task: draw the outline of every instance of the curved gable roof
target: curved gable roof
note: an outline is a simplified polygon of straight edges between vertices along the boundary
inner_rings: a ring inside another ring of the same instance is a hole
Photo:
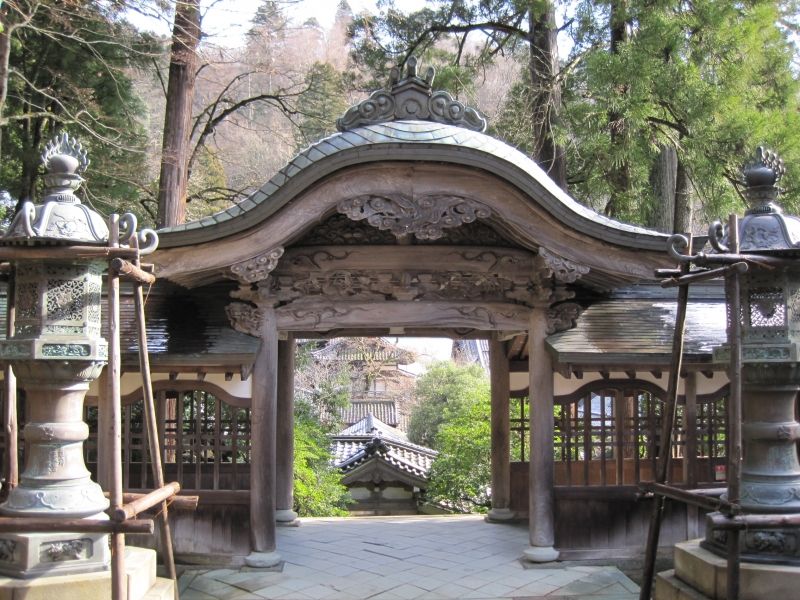
[[[362,126],[332,135],[306,148],[254,194],[229,209],[194,222],[161,230],[161,249],[209,242],[257,227],[302,192],[331,174],[351,166],[390,161],[439,162],[476,168],[493,174],[509,182],[538,203],[550,214],[569,228],[595,238],[625,247],[661,252],[665,250],[668,235],[609,219],[580,204],[557,186],[530,158],[503,142],[482,133],[447,124],[423,121],[406,120]]]

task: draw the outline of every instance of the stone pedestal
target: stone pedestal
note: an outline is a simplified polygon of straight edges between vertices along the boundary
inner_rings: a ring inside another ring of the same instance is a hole
[[[675,569],[657,575],[654,599],[659,600],[727,600],[727,567],[725,559],[701,547],[700,540],[693,540],[675,545]],[[740,568],[740,600],[786,599],[797,597],[800,586],[800,567],[749,563],[742,562]]]
[[[83,459],[83,442],[88,436],[88,427],[82,420],[83,399],[90,380],[98,375],[102,362],[32,360],[15,362],[19,384],[26,390],[26,404],[29,421],[25,427],[26,453],[25,468],[21,474],[19,486],[12,490],[7,501],[0,506],[0,514],[6,516],[104,519],[108,502],[99,485],[92,481]],[[37,533],[33,534],[1,534],[0,539],[0,574],[25,578],[107,570],[110,559],[107,534]]]
[[[91,600],[108,600],[111,596],[111,576],[110,571],[90,573],[68,574],[61,572],[50,577],[42,577],[31,579],[19,579],[0,576],[0,600]],[[156,577],[156,555],[154,550],[131,547],[125,549],[126,567],[127,593],[128,600],[175,600],[175,581]]]

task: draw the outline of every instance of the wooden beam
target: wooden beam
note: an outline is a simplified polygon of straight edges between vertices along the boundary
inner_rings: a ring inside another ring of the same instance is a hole
[[[632,369],[627,369],[629,370],[625,370],[625,373],[628,378],[632,380],[636,379],[636,370]]]
[[[0,533],[44,533],[53,532],[86,533],[110,533],[116,535],[121,535],[126,533],[135,534],[152,534],[154,530],[154,523],[151,519],[129,520],[122,522],[117,522],[109,520],[89,519],[67,519],[47,517],[0,517]]]
[[[138,256],[138,249],[122,247],[96,246],[60,246],[54,247],[28,247],[16,246],[0,247],[0,260],[16,261],[21,260],[28,260],[32,261],[46,259],[89,259],[94,258],[98,259],[119,257],[124,258],[134,258]]]
[[[488,514],[503,517],[509,512],[511,495],[510,454],[509,374],[509,362],[504,343],[496,340],[489,340],[491,400],[490,420],[491,424],[491,454],[492,510]]]
[[[279,329],[294,331],[330,331],[338,328],[359,327],[366,323],[381,323],[388,327],[426,327],[487,330],[523,328],[528,322],[530,309],[522,305],[499,302],[450,302],[434,301],[392,302],[383,300],[375,301],[354,301],[320,300],[304,306],[295,302],[275,309]]]
[[[377,265],[381,272],[397,272],[427,270],[490,274],[522,279],[528,279],[533,271],[535,254],[529,251],[509,248],[489,248],[478,246],[421,246],[405,246],[400,253],[395,246],[349,246],[345,248],[333,246],[294,247],[287,249],[273,272],[274,276],[330,273],[348,270],[353,271],[375,270]]]
[[[154,506],[163,502],[176,495],[180,490],[180,484],[176,482],[172,482],[157,489],[113,510],[110,515],[113,520],[120,522],[134,518],[140,513],[146,511]]]

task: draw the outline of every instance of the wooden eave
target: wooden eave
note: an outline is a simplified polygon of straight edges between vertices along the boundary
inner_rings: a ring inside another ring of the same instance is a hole
[[[161,248],[152,257],[160,276],[190,287],[221,279],[232,264],[245,261],[273,248],[291,248],[314,225],[336,213],[337,202],[360,195],[401,193],[410,198],[422,194],[450,194],[479,202],[490,208],[492,216],[486,221],[521,249],[534,253],[542,246],[564,258],[591,268],[583,283],[603,291],[625,283],[652,278],[653,268],[671,266],[665,252],[667,235],[619,223],[583,207],[556,186],[531,160],[512,148],[489,136],[447,125],[409,121],[365,127],[332,136],[306,149],[254,195],[227,211],[202,220],[160,232]],[[394,246],[397,252],[406,247]]]

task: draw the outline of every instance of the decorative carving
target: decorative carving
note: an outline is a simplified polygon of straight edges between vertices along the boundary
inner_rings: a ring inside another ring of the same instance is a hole
[[[350,309],[346,309],[339,307],[329,306],[310,309],[299,309],[290,311],[291,316],[297,321],[310,322],[315,326],[320,324],[324,318],[338,318],[346,316],[352,312]]]
[[[5,539],[0,539],[0,561],[7,562],[13,562],[15,559],[15,552],[17,547],[17,543],[15,540]]]
[[[43,344],[41,348],[42,356],[49,357],[81,358],[91,356],[91,346],[87,344]]]
[[[579,304],[572,302],[566,302],[552,307],[548,310],[547,325],[547,331],[548,335],[573,328],[583,308]]]
[[[342,214],[336,214],[314,228],[299,242],[300,246],[352,245],[393,245],[398,241],[391,233],[374,228],[361,221],[354,221]]]
[[[389,230],[398,238],[412,233],[420,240],[434,240],[443,236],[443,229],[455,227],[472,222],[479,218],[488,218],[491,214],[490,209],[482,204],[459,196],[443,195],[431,195],[415,198],[399,195],[393,197],[372,195],[364,195],[339,202],[337,210],[354,220],[366,219],[369,224],[381,230]]]
[[[445,245],[468,246],[474,246],[478,240],[480,245],[488,247],[501,247],[514,248],[519,246],[515,243],[502,237],[495,229],[481,221],[475,221],[470,223],[465,223],[459,227],[444,230],[442,236],[436,240],[419,240],[418,243],[428,244],[433,243]]]
[[[235,330],[245,334],[260,338],[263,318],[263,311],[253,305],[239,302],[234,302],[226,306],[225,310],[232,326]]]
[[[785,324],[786,312],[783,297],[783,290],[779,288],[771,287],[769,288],[750,288],[749,293],[750,321],[750,326],[755,328],[772,327],[783,327]]]
[[[761,222],[759,224],[747,225],[743,228],[741,244],[742,248],[746,250],[772,249],[774,246],[783,241],[783,233],[778,222],[775,221],[767,223]]]
[[[399,67],[395,67],[391,70],[390,91],[379,90],[372,93],[369,98],[350,108],[346,112],[336,123],[338,130],[344,131],[358,127],[397,120],[425,120],[448,124],[478,131],[485,131],[487,124],[486,120],[475,110],[454,99],[449,93],[442,91],[432,92],[432,86],[435,72],[432,67],[427,68],[424,79],[417,76],[417,58],[412,56],[406,62],[407,69],[405,78],[401,80]]]
[[[321,269],[323,263],[330,263],[343,260],[350,256],[352,252],[344,251],[335,254],[329,251],[323,250],[309,252],[295,253],[286,261],[290,267],[301,267],[315,269]]]
[[[748,551],[775,553],[780,554],[794,554],[797,549],[797,539],[796,535],[780,531],[770,531],[763,530],[759,531],[746,532],[744,544]]]
[[[527,278],[510,276],[498,273],[428,272],[411,272],[407,271],[381,272],[343,269],[329,272],[312,272],[298,276],[289,274],[272,276],[273,287],[270,291],[274,299],[282,303],[304,302],[304,298],[323,296],[331,300],[393,300],[408,301],[431,300],[466,300],[521,304],[529,305],[532,301],[532,282]],[[505,258],[486,252],[482,260],[489,260],[499,265]],[[236,295],[241,299],[246,299],[240,294]]]
[[[40,560],[43,562],[60,562],[90,558],[92,553],[92,540],[88,538],[64,541],[58,541],[43,543],[40,547]]]
[[[232,265],[229,272],[230,277],[237,280],[242,283],[254,283],[266,279],[269,275],[276,267],[279,259],[283,256],[284,250],[281,246],[263,253],[248,260]]]
[[[397,239],[391,232],[378,229],[363,221],[354,221],[342,214],[336,214],[315,227],[298,242],[297,246],[362,245],[397,245]],[[493,228],[480,221],[474,221],[455,228],[443,229],[441,237],[434,239],[413,238],[416,245],[435,245],[474,246],[478,240],[482,246],[514,248],[516,244],[504,238]]]
[[[579,265],[569,260],[559,256],[543,248],[539,248],[538,254],[547,270],[551,271],[548,277],[553,277],[557,281],[561,283],[573,283],[582,276],[589,272],[589,268],[583,265]]]
[[[741,490],[741,500],[751,504],[770,506],[779,506],[790,503],[800,501],[800,488],[770,485],[760,485],[748,482],[743,482]]]
[[[757,361],[784,361],[791,359],[791,352],[789,347],[784,346],[762,347],[746,347],[742,348],[743,360],[750,362]]]
[[[82,173],[87,169],[90,163],[87,152],[78,140],[70,137],[68,133],[64,132],[56,136],[47,143],[41,155],[41,161],[47,171],[52,171],[56,169],[63,168],[63,164],[54,164],[53,158],[58,157],[63,160],[63,157],[70,157],[74,159],[76,164],[73,172]]]

